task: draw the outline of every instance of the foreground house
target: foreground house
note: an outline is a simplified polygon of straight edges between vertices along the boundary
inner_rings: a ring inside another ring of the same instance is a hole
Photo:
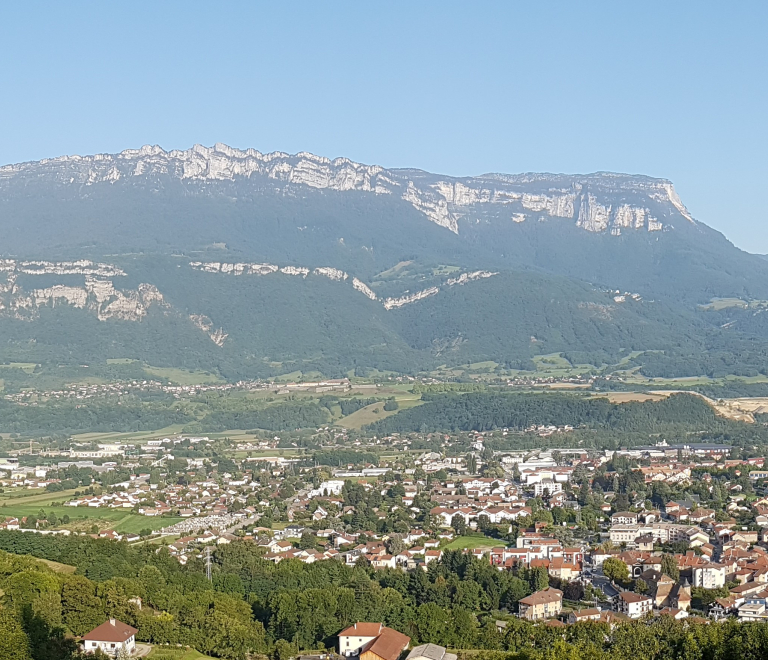
[[[111,656],[115,656],[122,650],[130,654],[135,653],[135,635],[138,631],[134,628],[113,618],[112,618],[86,634],[83,638],[83,648],[86,653],[95,653],[97,649]]]
[[[573,611],[568,615],[568,622],[572,624],[585,621],[599,621],[601,616],[601,611],[596,608],[589,608],[585,609]]]
[[[410,643],[409,637],[393,629],[384,626],[380,623],[374,623],[358,622],[339,633],[339,654],[348,657],[357,657],[361,660],[397,660]]]
[[[548,589],[536,592],[519,601],[519,617],[532,621],[555,617],[560,614],[562,607],[562,600],[563,594],[560,590],[550,587]]]
[[[413,648],[405,659],[407,660],[457,660],[457,655],[447,652],[446,648],[435,644],[424,644]]]

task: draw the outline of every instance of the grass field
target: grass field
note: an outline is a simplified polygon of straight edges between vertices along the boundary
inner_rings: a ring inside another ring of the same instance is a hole
[[[122,441],[131,441],[132,443],[139,444],[148,440],[166,437],[170,436],[179,435],[184,425],[177,424],[153,431],[133,432],[96,432],[79,434],[72,436],[75,442],[87,442],[106,443]]]
[[[44,559],[35,558],[37,561],[46,565],[54,571],[54,572],[66,574],[72,574],[76,571],[76,567],[74,566]]]
[[[101,529],[111,529],[125,533],[137,533],[145,529],[157,530],[180,521],[180,517],[147,517],[121,509],[78,507],[65,507],[62,503],[72,498],[75,491],[70,490],[57,493],[37,493],[26,496],[15,496],[12,492],[7,498],[4,493],[0,495],[0,516],[23,517],[38,514],[41,509],[48,513],[53,512],[60,518],[67,514],[71,522],[64,527],[86,532],[94,523]]]
[[[612,403],[640,402],[661,400],[667,397],[669,395],[664,394],[644,392],[612,392],[610,393],[600,394],[598,398],[606,398]]]
[[[33,373],[36,367],[36,363],[31,363],[13,362],[8,364],[0,364],[0,369],[19,369],[29,374]]]
[[[503,547],[507,544],[501,541],[495,541],[486,537],[458,537],[446,545],[444,549],[454,550],[459,549],[488,548]]]
[[[344,428],[357,429],[395,414],[400,410],[411,408],[422,404],[419,395],[409,394],[402,394],[395,397],[399,406],[399,410],[389,411],[383,410],[384,401],[380,401],[365,407],[347,416],[340,419],[336,423]]]
[[[44,493],[37,490],[29,491],[8,491],[4,493],[0,493],[0,506],[6,503],[10,506],[15,503],[18,504],[25,504],[44,503],[49,506],[51,502],[59,502],[71,499],[75,492],[75,488],[54,493],[45,491]]]
[[[749,303],[738,298],[713,298],[709,304],[703,305],[699,305],[700,309],[705,310],[719,311],[731,307],[740,307],[745,308],[749,307]]]
[[[220,377],[212,373],[201,371],[192,371],[175,368],[164,368],[149,366],[144,366],[143,369],[148,373],[158,377],[167,379],[173,383],[180,385],[193,385],[222,382]]]
[[[207,656],[193,649],[184,649],[161,647],[152,647],[152,649],[146,658],[157,660],[214,660],[209,656]]]
[[[235,457],[240,459],[250,457],[256,458],[262,456],[267,457],[278,456],[282,456],[287,458],[299,456],[301,455],[301,451],[297,449],[285,448],[281,448],[277,449],[267,449],[245,450],[233,452]],[[236,441],[246,441],[248,438],[241,436],[229,435],[229,437]]]

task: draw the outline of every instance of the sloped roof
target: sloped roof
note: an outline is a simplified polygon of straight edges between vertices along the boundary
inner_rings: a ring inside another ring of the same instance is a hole
[[[339,636],[341,636],[377,637],[382,631],[383,627],[381,623],[376,623],[358,622],[339,633]]]
[[[533,605],[561,601],[562,599],[562,591],[551,587],[548,589],[536,592],[520,600],[520,603],[531,606]]]
[[[628,603],[634,603],[652,599],[649,596],[643,595],[628,591],[620,592],[621,599]]]
[[[406,660],[417,660],[421,658],[424,658],[428,660],[456,660],[457,656],[446,652],[446,648],[435,644],[424,644],[414,648],[407,656]]]
[[[119,643],[124,642],[137,633],[137,629],[130,626],[117,620],[108,620],[85,635],[83,639],[89,641],[98,641]]]
[[[410,642],[411,638],[393,629],[382,626],[380,635],[375,639],[360,650],[360,655],[366,652],[371,652],[383,660],[397,660],[400,655]]]

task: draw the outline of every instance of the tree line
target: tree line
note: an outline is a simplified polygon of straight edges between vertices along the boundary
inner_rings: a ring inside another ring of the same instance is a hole
[[[251,542],[236,542],[214,549],[212,581],[207,581],[202,560],[191,558],[184,567],[163,548],[139,547],[86,537],[50,537],[5,531],[0,533],[0,587],[3,593],[0,614],[0,656],[5,660],[65,660],[77,658],[77,650],[66,634],[81,635],[113,616],[138,628],[137,640],[158,644],[187,644],[216,657],[244,660],[253,653],[283,660],[301,650],[332,647],[340,630],[356,621],[379,621],[410,636],[413,644],[430,642],[458,649],[482,649],[483,660],[618,660],[644,658],[656,660],[749,660],[766,657],[768,650],[768,625],[732,622],[712,624],[678,622],[665,617],[653,622],[627,622],[613,628],[593,621],[563,628],[531,624],[511,616],[521,598],[549,584],[544,569],[499,571],[486,560],[449,550],[425,571],[373,570],[363,562],[351,567],[335,560],[306,565],[294,559],[275,564],[262,558],[263,551]],[[75,575],[56,573],[24,554],[75,565]],[[570,585],[559,585],[571,593]]]
[[[709,405],[695,395],[677,394],[658,401],[633,402],[614,404],[605,398],[592,398],[570,394],[544,394],[480,392],[463,394],[442,394],[422,393],[423,405],[408,409],[368,426],[366,430],[379,434],[444,431],[487,431],[501,428],[520,429],[542,424],[582,426],[594,428],[609,428],[615,431],[650,433],[676,427],[727,427],[726,423],[717,418]]]

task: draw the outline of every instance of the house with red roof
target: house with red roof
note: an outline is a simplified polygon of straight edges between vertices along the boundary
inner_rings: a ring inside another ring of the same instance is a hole
[[[138,630],[113,618],[107,621],[83,636],[83,648],[86,653],[93,654],[98,649],[107,654],[114,657],[122,650],[132,655],[136,650],[135,637]]]
[[[397,660],[410,643],[410,638],[395,630],[384,626],[380,623],[358,622],[339,633],[339,653],[343,656],[356,656],[363,660]]]

